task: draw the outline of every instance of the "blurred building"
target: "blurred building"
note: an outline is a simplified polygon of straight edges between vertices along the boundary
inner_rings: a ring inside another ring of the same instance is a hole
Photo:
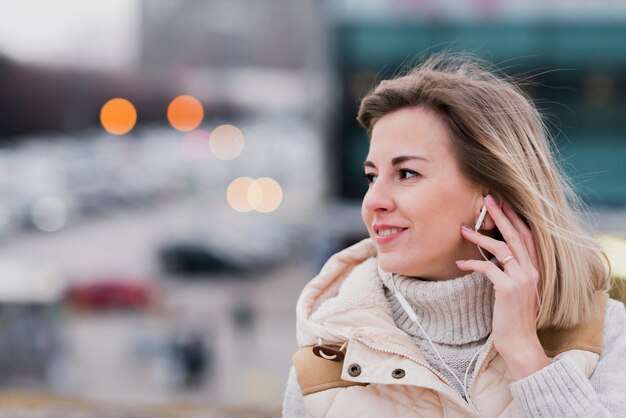
[[[192,94],[208,106],[208,115],[230,110],[230,119],[244,114],[272,113],[276,115],[297,115],[311,118],[323,131],[327,125],[333,99],[329,47],[330,37],[325,10],[319,0],[226,0],[146,0],[141,3],[141,70],[145,75],[157,72],[163,75],[182,92]]]
[[[376,0],[326,0],[328,5],[339,20],[381,21],[427,21],[443,23],[448,22],[474,22],[499,21],[503,22],[526,21],[572,21],[591,20],[602,21],[623,19],[626,14],[626,3],[621,0],[604,0],[600,2],[574,2],[566,0],[555,0],[549,1],[535,0]]]
[[[339,196],[359,200],[368,188],[362,178],[362,163],[367,153],[367,141],[364,131],[355,120],[359,101],[380,79],[392,77],[413,64],[420,55],[446,50],[471,52],[486,59],[518,79],[530,81],[526,88],[546,117],[546,121],[554,136],[566,169],[577,187],[577,192],[590,204],[600,206],[622,206],[626,204],[626,190],[623,186],[626,170],[626,120],[623,116],[626,112],[626,2],[608,0],[601,5],[561,1],[553,2],[532,1],[528,2],[489,0],[460,1],[402,0],[389,1],[375,0],[340,0],[327,2],[334,16],[334,30],[337,43],[335,53],[336,71],[342,91],[339,123],[333,140],[328,141],[336,148],[330,155],[335,155],[333,178],[340,179]]]
[[[240,66],[282,67],[291,69],[320,68],[325,64],[324,22],[319,2],[314,0],[227,0],[145,0],[142,4],[142,35],[141,60],[145,69],[157,68],[161,70],[185,67],[211,67],[216,68]]]

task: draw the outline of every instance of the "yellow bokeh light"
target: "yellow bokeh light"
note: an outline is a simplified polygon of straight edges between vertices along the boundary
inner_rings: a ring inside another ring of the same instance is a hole
[[[249,177],[239,177],[230,183],[227,190],[227,200],[230,206],[235,210],[239,212],[249,212],[253,210],[253,208],[248,199],[248,194],[251,184],[255,181]]]
[[[236,127],[232,125],[226,124],[217,127],[212,131],[209,144],[211,152],[218,158],[224,160],[231,160],[240,155],[244,147],[244,137],[242,132]]]
[[[205,130],[195,130],[186,134],[182,143],[182,154],[185,159],[190,160],[207,160],[211,158],[212,154],[209,147],[209,141],[210,133]]]
[[[100,120],[103,127],[109,133],[117,135],[122,135],[128,133],[135,125],[137,118],[137,113],[135,108],[131,102],[122,98],[114,98],[105,103],[100,112]]]
[[[185,132],[194,130],[201,124],[204,117],[204,110],[200,101],[193,96],[183,95],[175,98],[169,105],[167,111],[167,118],[174,129]]]
[[[267,177],[256,179],[253,186],[259,189],[261,197],[253,201],[250,198],[250,203],[253,208],[254,209],[259,212],[266,213],[271,212],[277,209],[282,201],[283,195],[282,189],[278,182],[271,178]]]

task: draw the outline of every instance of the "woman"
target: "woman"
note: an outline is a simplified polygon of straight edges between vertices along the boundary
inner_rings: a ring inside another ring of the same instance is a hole
[[[358,119],[370,136],[370,148],[363,168],[369,187],[362,204],[362,216],[370,237],[334,255],[304,289],[297,303],[297,337],[299,349],[294,356],[283,408],[283,416],[376,417],[595,417],[626,416],[626,315],[623,304],[607,297],[612,283],[607,257],[576,217],[582,205],[554,161],[540,114],[520,88],[470,58],[439,54],[401,77],[381,82],[361,102]]]

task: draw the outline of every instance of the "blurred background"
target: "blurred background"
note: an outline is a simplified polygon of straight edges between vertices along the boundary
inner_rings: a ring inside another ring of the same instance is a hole
[[[616,275],[625,275],[626,181],[626,3],[619,0],[597,2],[473,0],[93,0],[88,2],[26,0],[3,3],[0,18],[0,411],[0,417],[31,416],[96,417],[279,416],[283,392],[295,345],[295,306],[299,292],[332,253],[367,236],[360,217],[360,201],[367,187],[361,171],[368,140],[355,120],[359,99],[379,80],[396,74],[420,55],[444,50],[469,51],[487,59],[511,75],[533,81],[526,88],[546,116],[564,166],[590,210],[585,215],[612,258]]]

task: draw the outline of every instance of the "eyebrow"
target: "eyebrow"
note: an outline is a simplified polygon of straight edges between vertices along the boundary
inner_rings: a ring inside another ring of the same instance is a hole
[[[430,162],[427,159],[421,156],[409,155],[402,155],[404,156],[400,156],[394,157],[391,161],[392,165],[398,165],[410,160],[418,160],[426,162]],[[363,164],[364,167],[367,167],[376,168],[373,162],[366,160]]]

